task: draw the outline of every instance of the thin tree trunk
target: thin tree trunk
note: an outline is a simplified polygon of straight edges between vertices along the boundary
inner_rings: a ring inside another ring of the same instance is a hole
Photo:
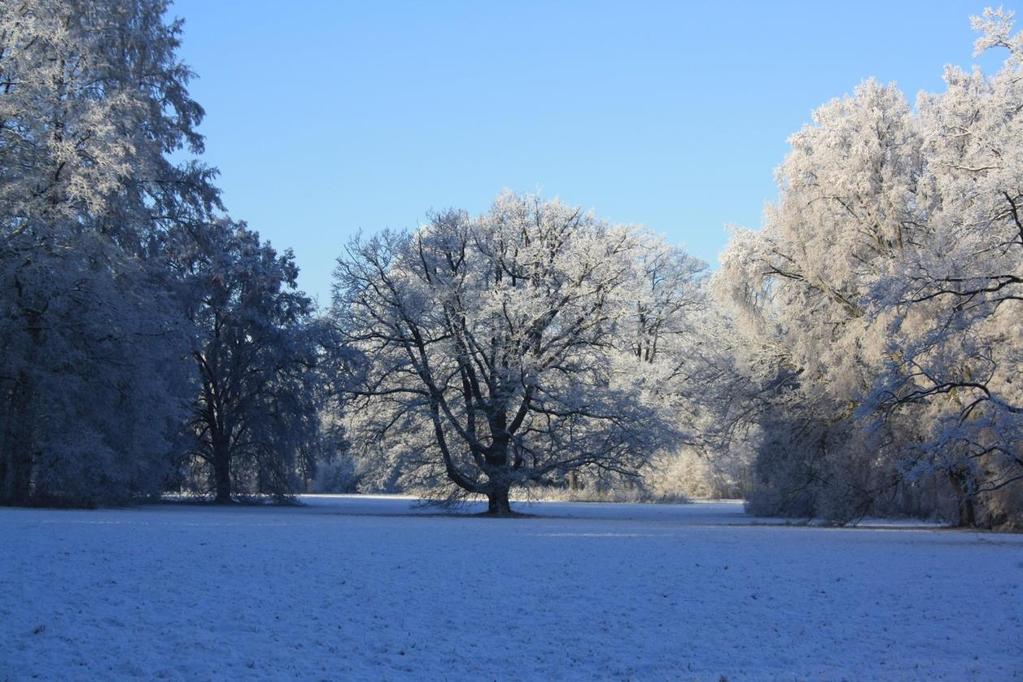
[[[0,504],[8,503],[7,488],[7,475],[13,465],[13,451],[11,447],[11,417],[13,413],[13,391],[4,391],[3,415],[4,419],[0,429]]]
[[[959,510],[959,526],[964,527],[974,527],[976,523],[975,507],[971,497],[965,497],[960,501]]]
[[[31,422],[29,411],[31,396],[30,378],[21,372],[10,398],[9,418],[3,436],[3,451],[0,455],[4,458],[3,478],[0,482],[0,501],[6,504],[23,504],[28,502],[31,495],[31,485],[33,461],[32,453]]]
[[[7,504],[27,504],[32,496],[32,482],[34,462],[34,444],[31,408],[33,396],[33,383],[28,371],[21,369],[10,394],[3,443],[3,450],[0,454],[5,459],[4,476],[0,483],[0,500]],[[32,342],[28,362],[34,362],[42,342],[42,314],[23,303],[24,296],[21,282],[15,277],[15,286],[20,306],[25,316],[25,327]]]
[[[972,527],[976,526],[976,513],[974,499],[971,493],[969,483],[968,474],[963,471],[957,470],[950,474],[950,476],[956,488],[958,495],[958,525],[961,527]]]

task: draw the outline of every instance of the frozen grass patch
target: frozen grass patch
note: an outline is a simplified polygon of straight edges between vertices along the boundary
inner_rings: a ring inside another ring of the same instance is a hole
[[[310,496],[302,507],[172,505],[96,511],[0,509],[0,680],[44,679],[545,679],[734,680],[814,679],[1011,680],[1023,674],[1023,536],[925,529],[834,529],[772,525],[774,520],[751,520],[735,502],[676,505],[537,503],[518,506],[531,517],[509,520],[476,518],[471,505],[463,515],[440,515],[407,497]]]

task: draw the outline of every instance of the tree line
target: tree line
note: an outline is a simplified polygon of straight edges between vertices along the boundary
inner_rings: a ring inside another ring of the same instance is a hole
[[[0,3],[0,311],[0,500],[9,503],[94,503],[124,501],[181,488],[215,491],[217,500],[228,501],[235,490],[285,495],[295,487],[295,473],[311,466],[319,439],[318,411],[323,396],[315,380],[329,335],[317,319],[311,300],[296,288],[297,267],[290,252],[279,253],[244,224],[226,217],[215,183],[216,171],[198,161],[204,142],[196,130],[204,112],[186,91],[191,72],[176,57],[182,22],[166,20],[166,1],[36,0]]]
[[[337,261],[332,305],[320,311],[297,286],[298,264],[225,211],[214,169],[202,164],[201,108],[187,93],[192,74],[176,55],[182,28],[162,0],[1,0],[0,25],[0,503],[98,505],[158,497],[167,491],[200,493],[224,503],[245,495],[287,496],[311,489],[409,490],[454,499],[485,497],[493,514],[511,514],[511,494],[742,495],[753,512],[846,522],[870,513],[945,517],[970,526],[1018,525],[1023,511],[1023,124],[1023,40],[1000,9],[974,19],[979,50],[1001,49],[1009,56],[995,75],[947,68],[945,92],[920,95],[914,107],[895,86],[866,81],[852,95],[825,104],[791,140],[791,151],[778,170],[779,200],[766,210],[763,229],[734,231],[716,271],[648,229],[611,223],[555,200],[503,192],[485,214],[441,210],[415,230],[387,231],[350,241]]]

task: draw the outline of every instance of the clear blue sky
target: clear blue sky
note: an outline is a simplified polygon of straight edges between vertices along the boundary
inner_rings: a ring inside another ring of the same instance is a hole
[[[206,110],[207,162],[220,168],[226,207],[279,248],[293,247],[302,271],[300,285],[326,305],[334,259],[354,231],[417,226],[430,210],[455,206],[482,212],[502,188],[542,192],[592,209],[611,221],[645,224],[713,263],[726,242],[725,225],[758,226],[764,203],[775,198],[773,171],[786,154],[786,141],[822,102],[848,92],[867,76],[896,82],[908,93],[940,89],[944,64],[973,64],[969,16],[981,12],[983,2],[586,2],[411,2],[307,0],[177,0],[170,13],[186,20],[181,57],[200,75],[190,90]]]

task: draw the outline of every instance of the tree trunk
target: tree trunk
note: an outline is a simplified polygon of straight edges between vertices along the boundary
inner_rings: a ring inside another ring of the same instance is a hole
[[[976,524],[976,513],[974,499],[971,488],[968,473],[958,469],[950,472],[949,477],[952,481],[956,489],[958,496],[958,526],[963,527],[974,527]]]
[[[499,516],[508,516],[512,515],[509,499],[509,487],[506,485],[493,488],[487,493],[488,499],[488,515]]]
[[[0,455],[3,459],[3,477],[0,481],[0,502],[7,504],[26,504],[31,496],[31,485],[33,464],[31,418],[29,412],[31,397],[29,378],[22,372],[10,396],[10,407],[7,411],[8,423],[4,425],[4,430]]]
[[[961,527],[974,527],[976,524],[976,517],[974,501],[972,496],[967,495],[960,498],[959,503],[959,514],[958,525]]]
[[[219,504],[228,504],[232,502],[231,494],[232,490],[230,453],[225,444],[215,443],[213,450],[215,487],[216,491],[215,502]]]

